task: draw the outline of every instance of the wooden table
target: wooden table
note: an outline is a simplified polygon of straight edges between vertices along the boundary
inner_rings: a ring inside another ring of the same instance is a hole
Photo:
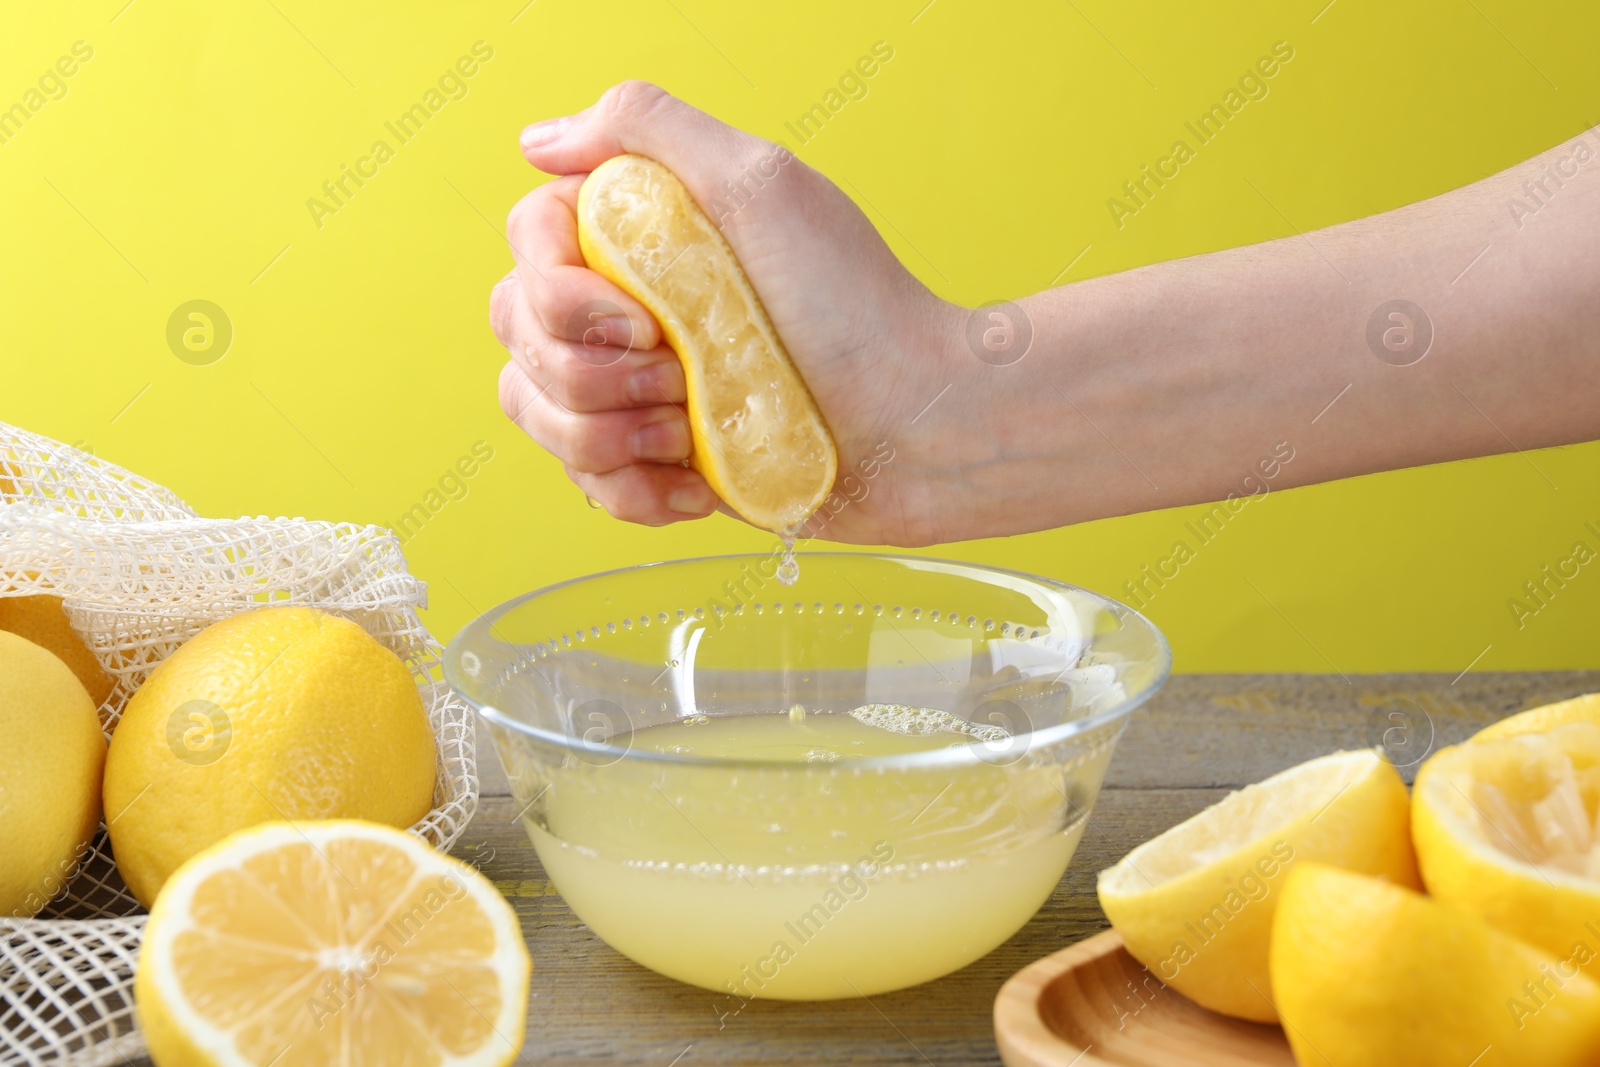
[[[656,975],[616,953],[582,926],[550,885],[519,823],[492,756],[484,753],[486,796],[455,852],[493,880],[517,909],[535,965],[525,1047],[518,1064],[613,1064],[691,1067],[694,1063],[998,1065],[990,1021],[993,999],[1004,980],[1027,963],[1107,927],[1094,893],[1094,875],[1140,842],[1224,797],[1227,792],[1320,754],[1387,741],[1410,780],[1422,752],[1458,742],[1487,723],[1538,704],[1600,689],[1600,671],[1588,672],[1379,675],[1368,676],[1276,675],[1177,677],[1135,718],[1120,743],[1079,852],[1055,894],[1021,931],[987,957],[950,976],[913,989],[866,999],[815,1003],[754,1002],[738,1015],[718,1020],[729,999]]]

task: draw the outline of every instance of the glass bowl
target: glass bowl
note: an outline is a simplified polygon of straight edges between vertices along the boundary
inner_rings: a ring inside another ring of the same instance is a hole
[[[1020,929],[1056,887],[1079,841],[1116,740],[1132,712],[1166,681],[1171,654],[1161,633],[1141,615],[1108,598],[1050,579],[967,563],[860,553],[805,553],[794,585],[777,581],[779,555],[723,556],[638,566],[566,582],[506,602],[465,627],[445,651],[445,676],[488,725],[534,848],[554,885],[580,919],[617,951],[662,974],[739,998],[816,999],[869,995],[931,980],[980,958]],[[985,739],[906,754],[814,761],[721,758],[646,748],[634,732],[662,724],[755,713],[840,714],[872,704],[901,705],[953,714]]]

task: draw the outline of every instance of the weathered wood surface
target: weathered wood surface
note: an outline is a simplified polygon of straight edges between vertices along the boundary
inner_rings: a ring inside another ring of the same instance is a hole
[[[601,1062],[688,1067],[700,1061],[726,1064],[999,1065],[990,1017],[995,996],[1005,979],[1026,964],[1107,927],[1094,893],[1094,875],[1145,839],[1219,800],[1228,791],[1330,750],[1385,743],[1409,778],[1426,751],[1457,742],[1486,724],[1528,707],[1600,689],[1600,671],[1447,675],[1310,676],[1306,675],[1190,676],[1176,677],[1134,720],[1119,745],[1079,853],[1055,894],[1020,932],[993,953],[952,976],[910,990],[859,1000],[813,1003],[755,1002],[737,1014],[720,1018],[736,1001],[658,976],[618,955],[581,925],[550,886],[521,827],[492,756],[485,752],[486,797],[455,854],[479,867],[511,900],[522,921],[535,964],[522,1064],[576,1065]]]

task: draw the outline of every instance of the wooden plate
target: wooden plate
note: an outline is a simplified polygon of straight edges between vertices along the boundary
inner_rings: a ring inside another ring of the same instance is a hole
[[[1162,983],[1127,953],[1117,932],[1107,931],[1031,964],[1009,979],[998,994],[994,1010],[995,1031],[1002,1059],[1008,1067],[1227,1067],[1294,1067],[1294,1060],[1280,1027],[1228,1018],[1203,1008]]]

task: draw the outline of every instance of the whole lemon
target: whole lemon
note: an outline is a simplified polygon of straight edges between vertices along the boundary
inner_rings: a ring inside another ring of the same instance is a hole
[[[94,655],[73,630],[64,611],[62,598],[47,594],[0,597],[0,630],[16,634],[50,651],[72,670],[97,706],[103,704],[114,688],[114,679],[106,673]]]
[[[100,781],[106,748],[95,705],[73,672],[56,655],[12,633],[0,631],[0,916],[33,916],[63,888],[87,850],[100,820]]]
[[[307,607],[272,607],[231,617],[208,626],[160,664],[130,700],[113,734],[105,766],[104,796],[114,856],[123,879],[138,901],[150,907],[168,876],[190,857],[236,830],[266,821],[356,818],[405,828],[428,814],[435,785],[436,749],[428,719],[411,673],[399,658],[353,622]]]

